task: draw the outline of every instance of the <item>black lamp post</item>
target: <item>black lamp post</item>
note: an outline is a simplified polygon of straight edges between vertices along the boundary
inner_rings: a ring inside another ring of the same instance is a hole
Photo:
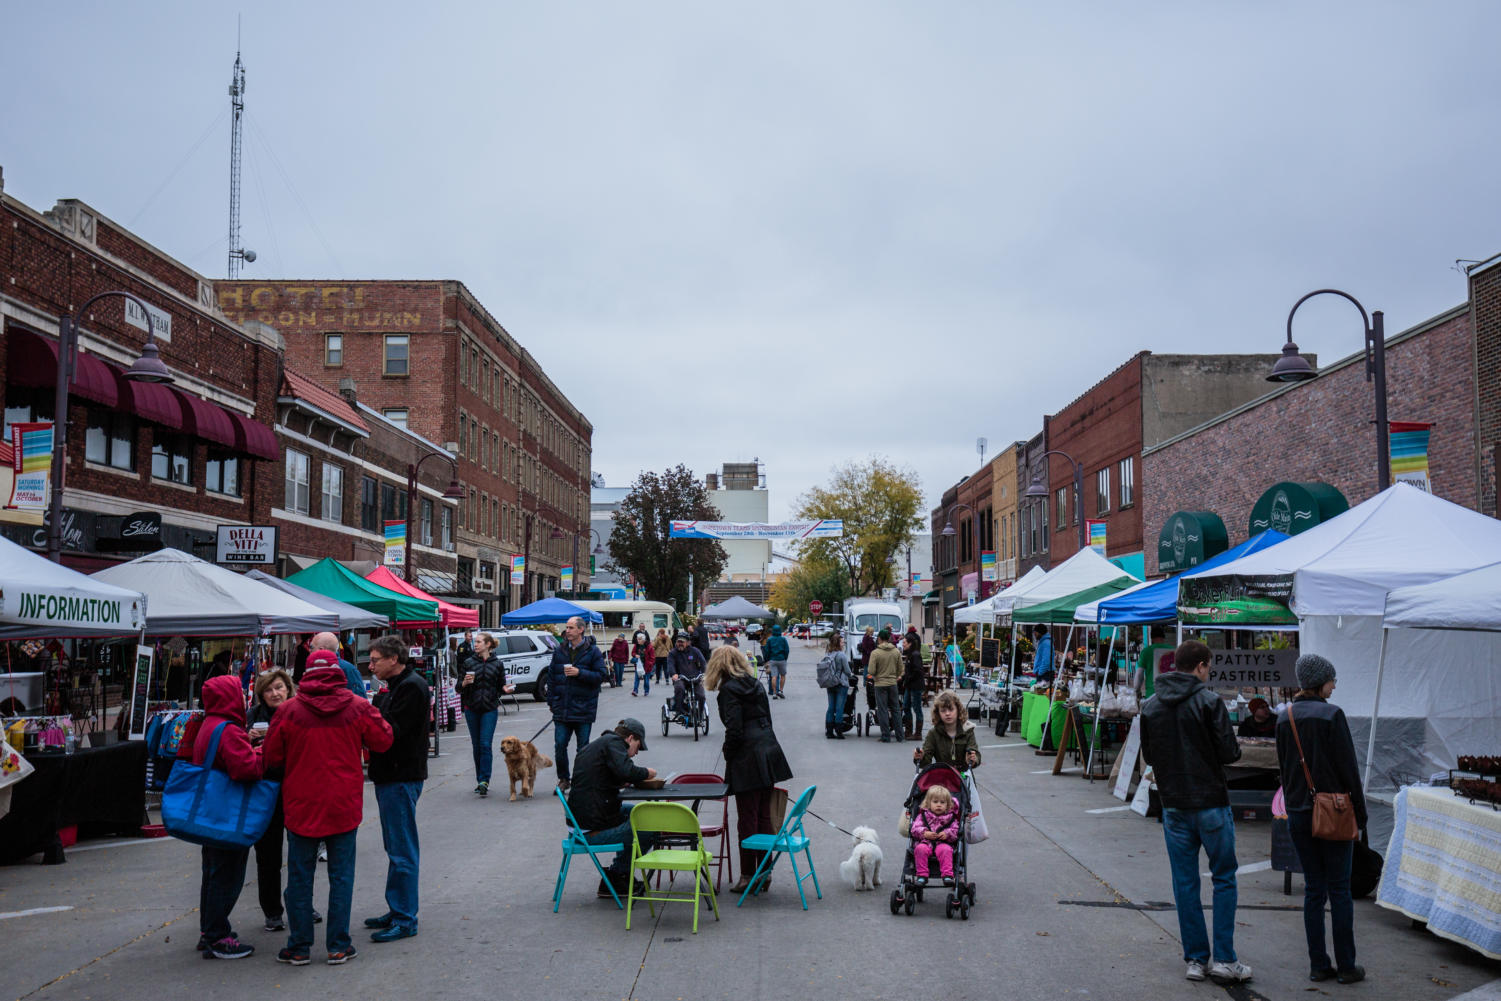
[[[59,342],[55,381],[53,447],[51,462],[51,490],[46,531],[47,557],[54,562],[61,563],[61,518],[63,483],[66,467],[66,442],[68,422],[68,388],[72,377],[77,355],[77,326],[72,315],[64,314],[59,317]],[[136,303],[145,319],[147,326],[147,341],[138,359],[123,375],[129,381],[156,383],[171,383],[175,380],[159,357],[158,349],[154,341],[154,321],[149,309],[143,301],[131,293],[113,290],[99,293],[86,300],[76,311],[76,315],[84,316],[91,305],[106,297],[119,296]]]
[[[578,582],[580,576],[579,553],[579,543],[581,536],[575,534],[574,539],[573,582],[573,594],[576,598],[579,588]],[[601,541],[596,543],[591,555],[603,555],[604,551]],[[590,535],[597,540],[601,539],[599,533],[591,528]]]
[[[1064,451],[1051,449],[1042,453],[1040,457],[1045,459],[1054,454],[1062,456],[1072,464],[1074,471],[1075,515],[1078,527],[1078,547],[1081,551],[1087,547],[1087,535],[1086,520],[1083,516],[1082,508],[1083,496],[1083,467]],[[1048,485],[1043,482],[1043,477],[1040,473],[1033,476],[1024,494],[1024,498],[1047,498],[1050,493]],[[1048,517],[1047,508],[1044,504],[1044,518]]]
[[[1281,356],[1266,379],[1275,382],[1298,382],[1314,378],[1319,374],[1302,356],[1292,338],[1293,315],[1304,302],[1317,295],[1332,294],[1345,298],[1359,310],[1364,324],[1366,375],[1367,382],[1374,382],[1375,404],[1375,421],[1377,432],[1377,474],[1378,492],[1390,487],[1389,425],[1387,414],[1387,404],[1383,312],[1378,310],[1368,315],[1361,303],[1348,293],[1335,289],[1321,289],[1306,294],[1294,304],[1287,318],[1287,340]]]
[[[417,498],[418,476],[421,465],[431,458],[445,459],[453,466],[454,475],[443,495],[444,499],[457,500],[465,498],[465,491],[457,481],[457,467],[455,457],[445,452],[432,451],[423,455],[416,463],[408,465],[407,476],[407,507],[405,533],[404,562],[404,579],[410,584],[413,580],[412,549],[413,521]]]

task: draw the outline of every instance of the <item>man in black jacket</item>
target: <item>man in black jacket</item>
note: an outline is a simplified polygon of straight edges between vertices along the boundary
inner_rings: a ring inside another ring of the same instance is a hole
[[[1238,961],[1233,944],[1237,892],[1234,824],[1224,767],[1242,756],[1223,701],[1206,686],[1212,652],[1200,641],[1185,641],[1175,650],[1174,671],[1157,677],[1156,694],[1143,705],[1140,718],[1142,760],[1150,766],[1161,797],[1164,831],[1188,980],[1203,980],[1206,972],[1218,982],[1246,982],[1252,978],[1251,967]],[[1208,853],[1213,880],[1213,962],[1200,899],[1199,847]]]
[[[569,808],[590,844],[624,844],[625,850],[617,854],[606,872],[618,892],[626,892],[631,854],[631,832],[628,812],[622,806],[620,788],[656,777],[656,770],[632,764],[631,758],[646,747],[644,724],[633,718],[627,718],[578,752],[574,765],[572,784],[568,794]],[[642,852],[649,851],[653,840],[647,832],[639,832]],[[602,898],[611,897],[609,889],[602,880],[597,894]]]
[[[386,895],[388,911],[380,917],[366,919],[365,926],[374,930],[372,941],[385,943],[417,934],[419,847],[415,811],[427,774],[430,692],[425,680],[406,659],[407,648],[400,637],[388,634],[377,638],[370,647],[370,671],[388,687],[375,703],[393,731],[393,741],[388,751],[371,753],[368,770],[378,804],[384,846],[389,859]]]
[[[686,711],[684,697],[686,685],[693,684],[700,707],[705,705],[703,678],[707,660],[693,644],[687,633],[679,633],[675,640],[673,650],[669,653],[667,672],[674,685],[674,711],[680,715]]]

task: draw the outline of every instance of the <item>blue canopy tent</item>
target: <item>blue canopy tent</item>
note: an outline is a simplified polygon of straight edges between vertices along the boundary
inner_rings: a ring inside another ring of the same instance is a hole
[[[575,616],[596,624],[603,623],[603,617],[601,613],[587,609],[560,598],[553,597],[539,600],[503,615],[501,620],[503,626],[516,626],[536,624],[562,623]]]
[[[1171,622],[1177,619],[1178,583],[1180,574],[1153,583],[1146,587],[1099,601],[1097,605],[1097,619],[1087,619],[1103,625],[1133,625]],[[1207,560],[1192,569],[1196,572],[1215,567],[1268,548],[1285,540],[1289,536],[1274,530],[1267,530]]]

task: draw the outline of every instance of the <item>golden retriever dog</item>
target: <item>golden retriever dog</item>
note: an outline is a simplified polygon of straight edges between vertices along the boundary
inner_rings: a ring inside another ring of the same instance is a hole
[[[531,798],[538,767],[549,767],[553,765],[552,759],[542,754],[531,741],[524,741],[514,736],[506,736],[501,741],[501,747],[505,762],[509,781],[509,801],[515,801],[517,797],[517,783],[520,782],[522,797]]]

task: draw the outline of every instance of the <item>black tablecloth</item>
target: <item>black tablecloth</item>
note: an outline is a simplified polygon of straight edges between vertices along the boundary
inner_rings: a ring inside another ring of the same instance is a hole
[[[36,754],[27,758],[36,771],[13,787],[10,813],[0,819],[0,865],[21,861],[38,852],[55,851],[58,829],[78,824],[81,835],[134,835],[145,821],[145,776],[147,755],[145,741],[129,741],[104,747],[80,749],[73,754]]]

